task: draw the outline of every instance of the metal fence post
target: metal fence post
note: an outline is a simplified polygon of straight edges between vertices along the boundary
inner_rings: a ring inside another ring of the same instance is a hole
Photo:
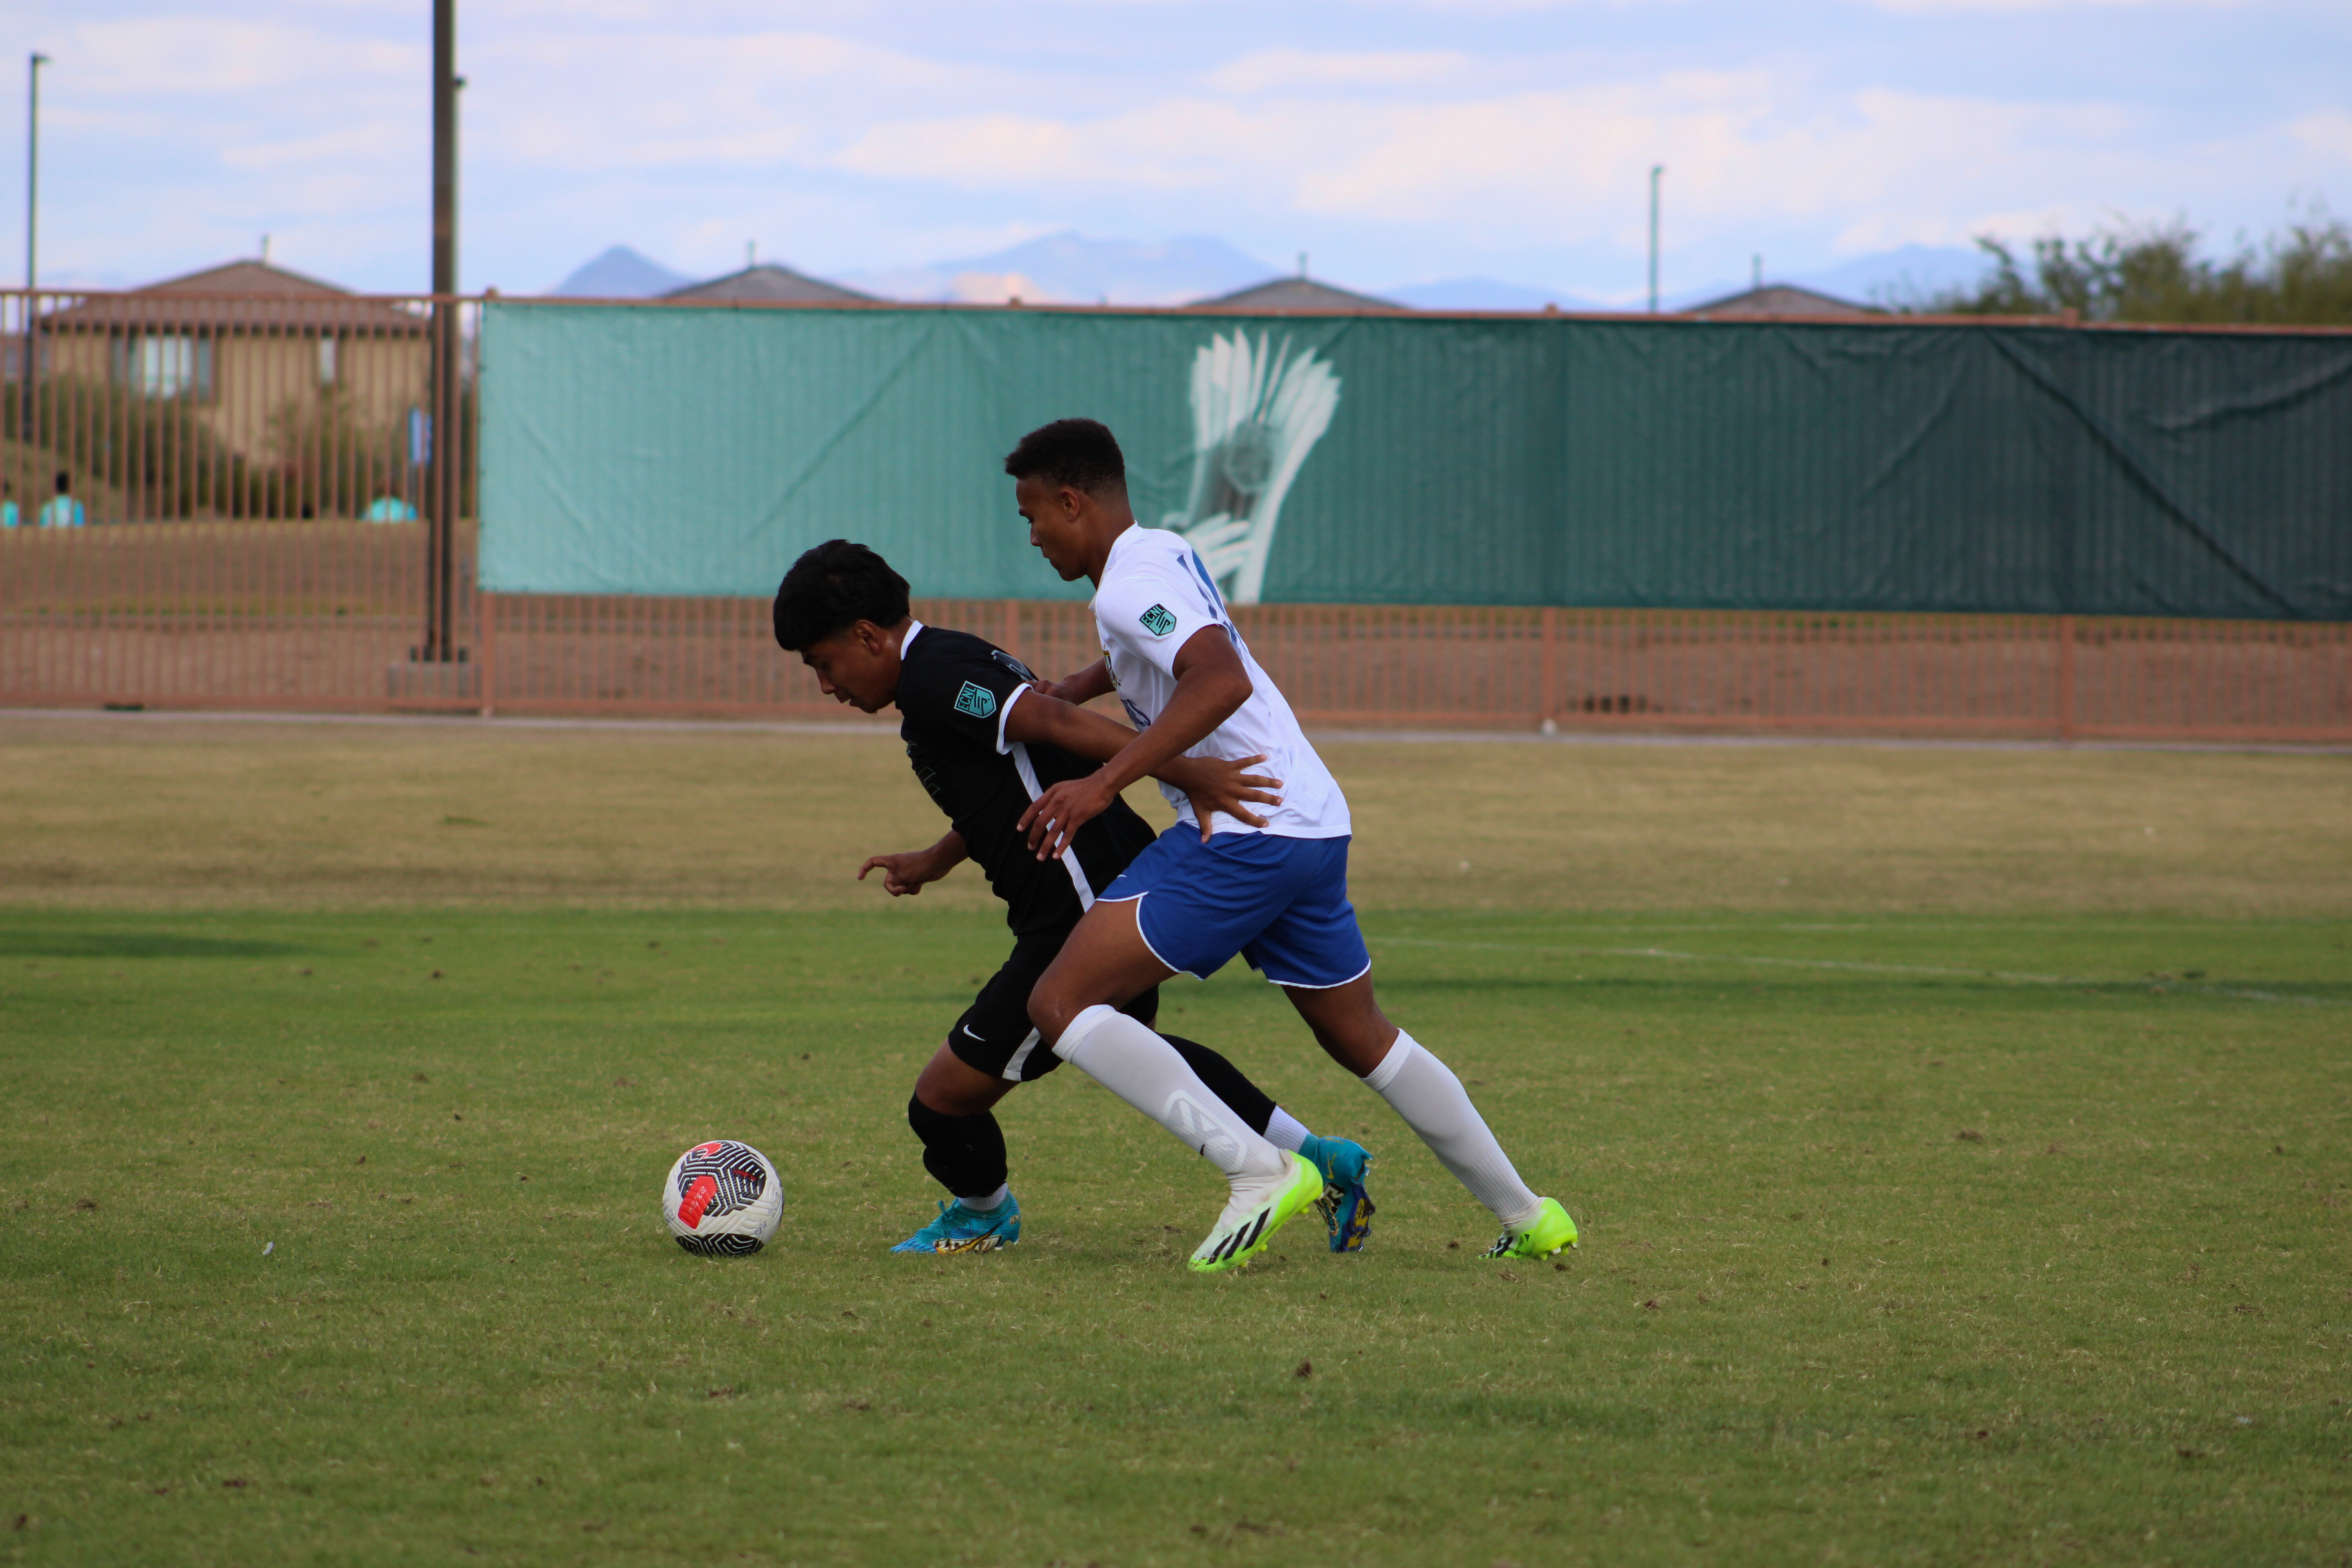
[[[1547,605],[1540,613],[1540,644],[1539,701],[1541,710],[1538,717],[1538,725],[1556,722],[1559,712],[1559,683],[1557,663],[1559,609]]]
[[[2074,618],[2070,613],[2056,616],[2056,632],[2058,639],[2057,679],[2057,731],[2060,739],[2069,741],[2076,738],[2075,702],[2075,645]]]
[[[461,306],[457,300],[457,87],[455,54],[455,0],[436,0],[434,10],[432,234],[433,309],[431,515],[428,522],[426,629],[423,657],[427,663],[447,663],[456,658],[453,611],[457,512],[460,505],[462,460],[459,440]]]

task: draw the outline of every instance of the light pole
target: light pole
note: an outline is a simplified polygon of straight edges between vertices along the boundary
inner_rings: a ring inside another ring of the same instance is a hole
[[[1654,165],[1650,172],[1649,235],[1648,256],[1648,307],[1650,313],[1656,314],[1659,309],[1659,242],[1661,179],[1664,170],[1664,165]]]
[[[37,311],[33,291],[37,285],[37,144],[39,69],[49,58],[37,51],[28,57],[28,121],[26,207],[26,244],[24,358],[19,378],[25,438],[30,443],[36,439],[37,429],[33,392],[37,357]]]
[[[38,86],[40,67],[49,62],[48,57],[37,52],[30,55],[28,65],[28,110],[26,286],[29,293],[37,285],[37,184]]]
[[[461,503],[460,308],[457,302],[457,78],[456,70],[455,0],[435,0],[433,80],[431,447],[428,489],[426,614],[423,661],[436,664],[455,661],[454,576],[457,513]]]

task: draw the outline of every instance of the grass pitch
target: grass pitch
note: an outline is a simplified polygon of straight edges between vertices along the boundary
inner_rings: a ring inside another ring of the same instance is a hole
[[[698,910],[609,813],[656,762],[593,737],[473,753],[484,785],[547,804],[503,829],[508,806],[448,795],[439,741],[353,748],[347,733],[157,747],[143,794],[119,765],[112,844],[68,741],[0,779],[0,1554],[26,1562],[1185,1563],[2335,1561],[2352,1552],[2352,1021],[2342,821],[2315,813],[2300,861],[2263,847],[2346,776],[2339,759],[2134,758],[2137,777],[2049,753],[1342,752],[1368,816],[1458,784],[1469,800],[1443,850],[1366,823],[1359,868],[1390,1010],[1456,1066],[1526,1170],[1570,1205],[1586,1243],[1559,1266],[1496,1268],[1474,1258],[1492,1226],[1374,1099],[1326,1063],[1245,972],[1168,993],[1171,1021],[1228,1051],[1307,1121],[1365,1137],[1381,1211],[1367,1252],[1333,1258],[1303,1221],[1255,1268],[1202,1281],[1181,1267],[1219,1198],[1214,1179],[1075,1072],[1014,1094],[1003,1114],[1025,1239],[1008,1255],[890,1258],[934,1197],[900,1110],[914,1071],[1006,943],[971,894],[887,903],[815,880],[717,884],[805,908]],[[858,739],[701,766],[644,799],[639,839],[712,847],[727,810],[786,869],[850,838],[850,858],[930,826],[891,747]],[[686,1144],[718,1132],[761,1146],[784,1173],[778,1244],[750,1260],[707,1262],[663,1235],[653,1199]],[[601,908],[411,908],[419,847],[473,858],[478,891],[566,891]],[[1528,860],[1483,886],[1450,865],[1518,794]],[[1648,857],[1630,914],[1560,907]],[[763,763],[845,758],[798,797]]]

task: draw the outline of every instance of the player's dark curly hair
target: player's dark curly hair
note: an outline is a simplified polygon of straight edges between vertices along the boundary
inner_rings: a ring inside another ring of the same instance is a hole
[[[1067,486],[1091,495],[1126,492],[1124,457],[1109,428],[1097,420],[1067,417],[1041,426],[1025,435],[1004,461],[1005,472],[1017,480],[1034,478],[1053,486]]]
[[[793,564],[781,584],[773,606],[773,629],[778,643],[786,650],[799,652],[865,619],[883,627],[894,626],[909,614],[909,585],[878,553],[863,544],[835,538],[809,549]]]

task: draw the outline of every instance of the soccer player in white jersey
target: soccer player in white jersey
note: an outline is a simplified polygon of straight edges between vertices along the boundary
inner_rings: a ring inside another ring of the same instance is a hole
[[[1030,1018],[1054,1050],[1204,1153],[1218,1149],[1234,1196],[1192,1261],[1196,1269],[1243,1262],[1316,1195],[1290,1159],[1220,1106],[1202,1107],[1176,1051],[1117,1006],[1179,972],[1205,978],[1239,952],[1286,994],[1326,1052],[1386,1100],[1503,1227],[1486,1258],[1546,1258],[1577,1243],[1576,1226],[1559,1202],[1534,1193],[1521,1179],[1451,1069],[1382,1015],[1373,994],[1370,957],[1345,891],[1350,822],[1344,795],[1240,636],[1200,558],[1180,535],[1137,525],[1126,492],[1123,458],[1110,430],[1094,420],[1063,419],[1029,433],[1004,462],[1033,542],[1065,581],[1090,578],[1102,660],[1045,690],[1074,704],[1116,690],[1139,733],[1098,770],[1045,789],[1021,819],[1040,858],[1059,855],[1080,826],[1111,806],[1122,789],[1176,755],[1263,760],[1259,770],[1281,781],[1281,800],[1260,807],[1263,827],[1213,813],[1205,837],[1181,792],[1166,792],[1180,818],[1098,896],[1030,994]]]

